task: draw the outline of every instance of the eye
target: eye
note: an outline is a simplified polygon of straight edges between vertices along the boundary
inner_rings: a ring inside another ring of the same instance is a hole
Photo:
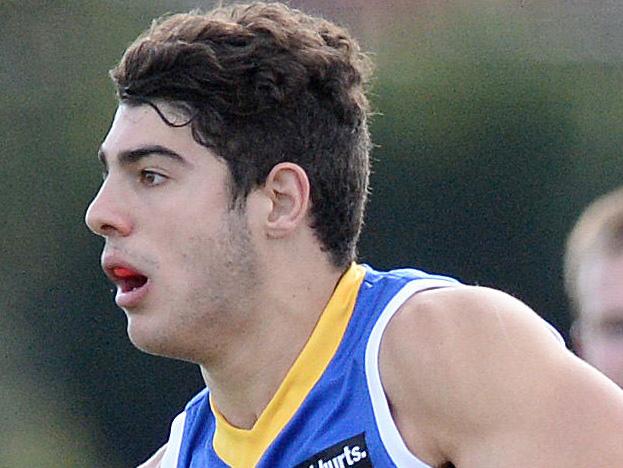
[[[167,177],[163,175],[153,171],[149,170],[142,170],[140,173],[140,182],[145,185],[150,186],[156,186],[160,185],[166,181]]]

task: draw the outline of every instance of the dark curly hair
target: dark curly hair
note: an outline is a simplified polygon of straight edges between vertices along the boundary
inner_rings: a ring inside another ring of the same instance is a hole
[[[369,106],[365,91],[372,67],[370,61],[347,31],[325,20],[308,15],[279,3],[257,3],[216,8],[206,13],[197,11],[160,18],[127,49],[120,62],[111,72],[120,101],[132,105],[150,104],[169,125],[192,125],[193,139],[212,150],[228,164],[232,183],[232,206],[245,199],[252,189],[263,184],[270,170],[278,163],[288,161],[299,165],[307,172],[311,187],[311,226],[335,266],[344,267],[355,259],[357,243],[363,221],[370,169],[369,154],[371,146],[367,125]],[[168,120],[158,107],[163,102],[182,110],[188,118],[183,124],[176,124]]]

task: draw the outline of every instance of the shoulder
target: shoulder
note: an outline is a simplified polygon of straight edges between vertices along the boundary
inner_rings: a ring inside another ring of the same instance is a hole
[[[469,364],[470,368],[494,365],[498,359],[516,359],[523,362],[536,352],[542,360],[541,353],[546,349],[549,359],[564,358],[568,353],[550,326],[524,303],[501,291],[483,287],[461,286],[434,289],[418,293],[407,300],[387,326],[382,343],[382,356],[394,358],[385,362],[386,366],[401,365],[420,367],[432,379],[437,378],[470,377],[462,374],[468,370],[465,366]],[[403,355],[411,358],[406,360],[396,359]],[[496,374],[484,374],[483,378]]]
[[[425,291],[414,296],[407,301],[388,325],[382,341],[379,365],[383,384],[398,427],[409,449],[423,451],[429,460],[437,462],[478,461],[477,466],[487,466],[479,457],[487,455],[491,464],[497,451],[513,448],[519,453],[523,440],[528,450],[538,448],[544,437],[565,419],[572,425],[582,425],[606,418],[606,425],[613,428],[615,419],[607,422],[609,409],[615,409],[617,424],[621,424],[621,395],[605,378],[573,356],[559,341],[546,322],[522,302],[503,292],[488,288],[463,286]],[[567,405],[590,404],[598,395],[606,400],[602,407],[580,412],[568,411]],[[580,436],[569,429],[569,441]]]
[[[560,339],[549,325],[524,303],[501,291],[485,287],[471,286],[461,286],[427,290],[414,295],[402,306],[387,328],[385,341],[396,345],[413,346],[424,345],[428,350],[430,344],[436,349],[436,353],[440,351],[452,352],[463,347],[478,349],[481,345],[511,347],[529,341],[532,346],[535,339],[543,346],[554,347],[561,353],[565,350],[560,345]],[[419,340],[404,339],[416,335]]]
[[[551,348],[554,354],[566,353],[540,317],[520,301],[500,291],[483,287],[459,286],[427,290],[416,294],[406,301],[388,324],[382,339],[379,361],[381,377],[396,422],[408,447],[417,454],[441,464],[452,459],[452,449],[447,449],[469,431],[471,410],[482,418],[491,410],[490,402],[498,397],[499,383],[511,378],[520,378],[514,367],[519,363],[530,368],[526,355],[534,352],[534,341],[540,342],[539,347]]]

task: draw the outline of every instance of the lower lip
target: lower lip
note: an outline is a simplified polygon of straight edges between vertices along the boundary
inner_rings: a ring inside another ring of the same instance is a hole
[[[148,292],[150,284],[149,279],[144,285],[139,288],[134,289],[130,291],[124,292],[119,288],[117,290],[115,301],[118,306],[122,308],[128,308],[135,307],[144,299]]]

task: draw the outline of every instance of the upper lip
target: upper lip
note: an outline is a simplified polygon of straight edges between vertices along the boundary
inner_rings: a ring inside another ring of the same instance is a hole
[[[115,274],[115,269],[120,268],[124,268],[129,270],[137,276],[142,276],[147,278],[147,275],[134,265],[127,261],[114,255],[108,254],[103,254],[102,256],[101,265],[104,272],[109,279],[114,283],[118,285],[123,282],[124,279]]]

